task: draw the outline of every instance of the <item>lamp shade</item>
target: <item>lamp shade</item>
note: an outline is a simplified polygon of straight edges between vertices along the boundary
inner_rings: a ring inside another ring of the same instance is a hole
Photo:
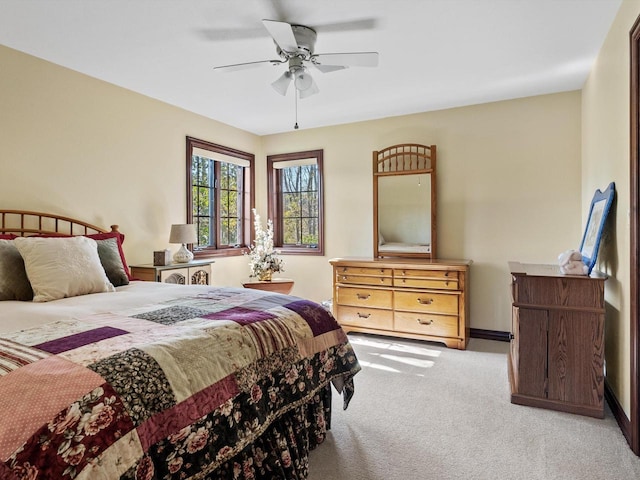
[[[315,82],[311,78],[311,86],[308,88],[304,90],[299,90],[299,98],[303,99],[313,95],[319,92],[319,90]]]
[[[171,227],[169,243],[176,244],[182,244],[197,243],[197,235],[195,227],[193,224],[173,224]]]
[[[305,68],[300,68],[295,71],[294,77],[295,75],[295,85],[298,90],[303,91],[307,90],[311,87],[313,83],[313,79],[309,73],[307,72]]]
[[[280,94],[285,96],[292,79],[292,74],[288,71],[286,71],[274,82],[270,85]]]

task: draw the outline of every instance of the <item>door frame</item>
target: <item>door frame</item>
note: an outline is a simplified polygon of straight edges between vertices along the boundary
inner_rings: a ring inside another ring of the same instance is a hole
[[[630,310],[630,401],[630,429],[628,439],[631,448],[635,454],[640,456],[640,378],[640,321],[638,309],[640,304],[639,260],[640,220],[638,208],[640,204],[640,97],[640,15],[630,31],[630,213],[630,291],[631,295]]]

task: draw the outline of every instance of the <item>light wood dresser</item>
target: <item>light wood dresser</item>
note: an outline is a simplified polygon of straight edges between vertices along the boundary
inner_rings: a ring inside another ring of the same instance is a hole
[[[543,265],[509,262],[512,279],[512,336],[508,364],[512,403],[550,409],[602,418],[604,414],[604,328],[605,310],[604,289],[605,275],[595,272],[588,276],[562,275],[557,265]]]
[[[452,348],[465,349],[469,338],[469,298],[468,291],[469,269],[472,262],[467,260],[376,259],[339,258],[330,260],[333,267],[333,313],[345,331],[361,332],[441,342]]]

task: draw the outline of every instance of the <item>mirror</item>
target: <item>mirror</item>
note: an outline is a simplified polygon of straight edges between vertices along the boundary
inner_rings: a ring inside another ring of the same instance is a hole
[[[435,226],[436,185],[435,180],[435,145],[427,146],[412,144],[391,146],[381,151],[373,151],[374,181],[374,257],[435,258],[436,231]]]

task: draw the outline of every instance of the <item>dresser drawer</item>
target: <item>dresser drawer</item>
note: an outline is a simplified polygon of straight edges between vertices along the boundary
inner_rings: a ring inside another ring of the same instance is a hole
[[[392,279],[390,276],[386,277],[374,276],[352,275],[341,274],[337,274],[337,279],[336,279],[338,283],[343,283],[359,285],[368,285],[391,286],[392,284]]]
[[[390,310],[385,310],[362,307],[338,306],[337,313],[337,317],[340,324],[351,326],[377,329],[390,330],[393,328],[393,312]]]
[[[390,290],[382,290],[362,288],[336,286],[337,302],[339,306],[344,305],[362,307],[367,307],[391,309],[393,302],[393,292]]]
[[[450,337],[457,337],[459,326],[458,317],[445,315],[436,315],[407,312],[395,312],[394,317],[394,330],[403,332]]]
[[[438,270],[431,270],[409,269],[394,269],[394,278],[426,278],[446,280],[458,280],[458,271]]]
[[[395,293],[394,308],[398,310],[446,314],[458,315],[459,296],[455,294],[451,294],[427,292],[407,292],[396,290]]]
[[[458,271],[434,270],[406,269],[394,269],[394,279],[393,283],[395,287],[423,288],[453,290],[458,290]]]
[[[389,268],[381,268],[365,267],[345,266],[341,266],[336,268],[336,275],[355,275],[378,276],[387,276],[391,277],[393,269]]]
[[[447,279],[419,278],[414,278],[410,277],[402,278],[394,277],[393,285],[396,287],[423,288],[449,290],[458,290],[458,282],[457,278],[452,280]]]

